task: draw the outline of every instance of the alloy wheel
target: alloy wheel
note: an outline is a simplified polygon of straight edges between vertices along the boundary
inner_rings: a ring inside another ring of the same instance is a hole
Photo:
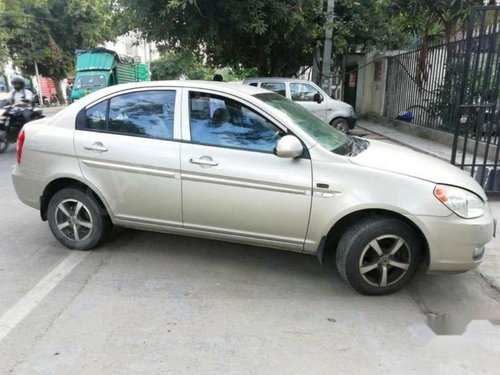
[[[395,235],[385,235],[376,238],[369,243],[364,249],[361,255],[359,263],[359,271],[364,281],[373,286],[382,287],[386,287],[397,283],[407,272],[410,267],[411,260],[411,254],[409,246],[403,238]]]
[[[89,237],[93,229],[93,220],[89,210],[83,203],[75,199],[66,199],[59,203],[55,211],[55,222],[59,231],[67,238],[73,241],[84,241]]]
[[[347,134],[349,129],[347,121],[343,119],[337,119],[332,122],[332,125],[335,129],[344,134]]]

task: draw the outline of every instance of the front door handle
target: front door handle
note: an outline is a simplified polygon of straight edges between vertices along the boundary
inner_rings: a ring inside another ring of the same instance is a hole
[[[107,152],[108,150],[108,148],[104,147],[102,143],[98,142],[96,142],[89,146],[84,146],[84,149],[87,150],[97,152]]]
[[[210,156],[203,156],[199,158],[190,158],[189,161],[190,163],[195,164],[210,166],[216,166],[219,164],[218,162],[213,160]]]

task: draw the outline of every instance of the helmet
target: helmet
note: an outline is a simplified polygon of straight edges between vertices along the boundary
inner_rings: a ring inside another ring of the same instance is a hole
[[[16,84],[20,84],[24,89],[25,84],[25,80],[21,77],[17,76],[13,78],[12,77],[11,83],[14,87]]]

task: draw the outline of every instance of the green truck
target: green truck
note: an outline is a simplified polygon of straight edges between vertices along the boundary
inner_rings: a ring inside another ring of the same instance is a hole
[[[90,93],[98,90],[104,87],[130,82],[145,81],[149,81],[149,72],[147,64],[136,63],[133,58],[126,56],[119,55],[114,51],[103,48],[93,48],[95,49],[79,50],[76,53],[76,74],[72,90],[71,89],[70,100],[72,102]]]

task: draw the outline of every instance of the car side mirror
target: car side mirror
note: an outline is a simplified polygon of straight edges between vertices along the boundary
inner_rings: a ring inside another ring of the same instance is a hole
[[[303,153],[304,149],[302,144],[298,138],[292,135],[286,135],[279,139],[276,145],[275,151],[275,155],[282,158],[295,158],[300,157]]]
[[[323,97],[320,93],[315,93],[313,97],[313,100],[319,104],[323,102],[324,98]]]

